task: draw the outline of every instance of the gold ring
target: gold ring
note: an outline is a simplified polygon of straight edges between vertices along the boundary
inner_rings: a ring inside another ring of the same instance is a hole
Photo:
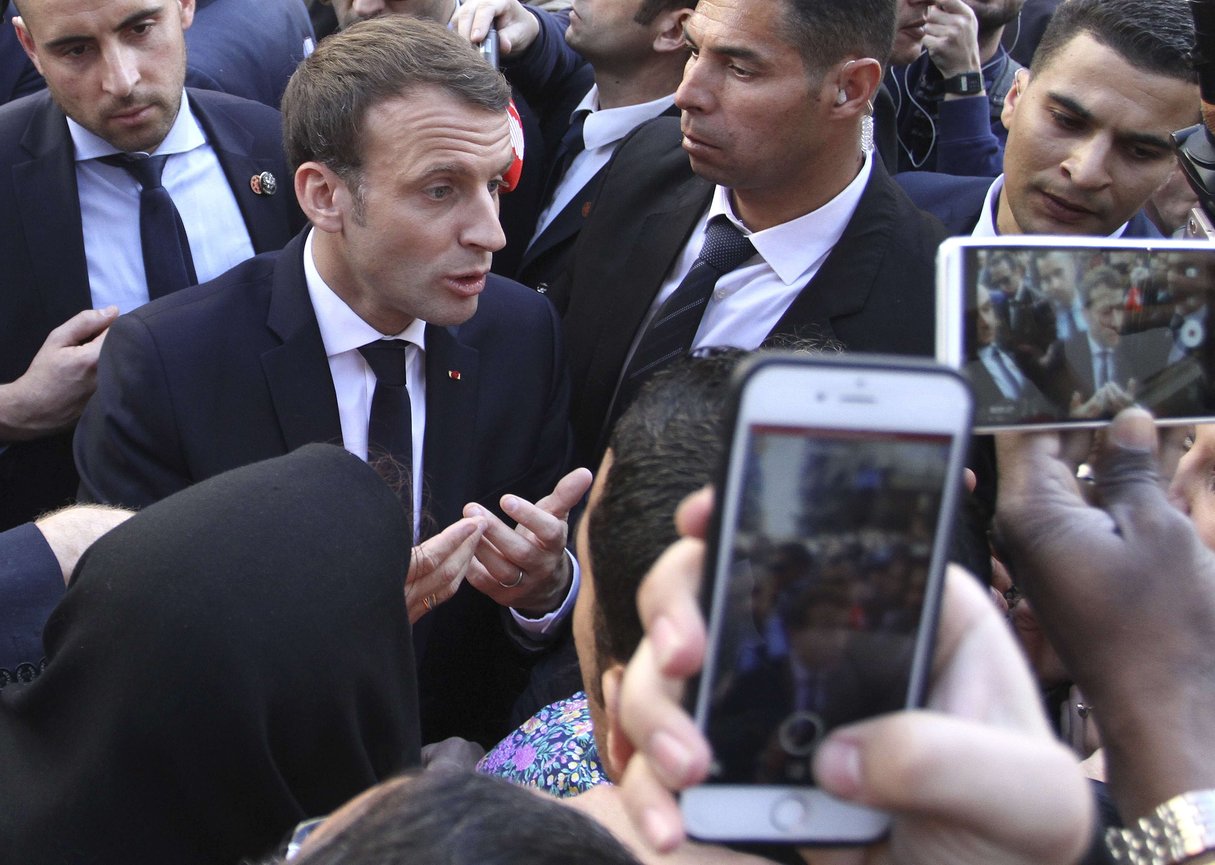
[[[517,578],[513,583],[507,584],[501,582],[494,578],[494,581],[500,586],[505,589],[512,589],[520,585],[524,578],[524,573],[523,569],[520,569]]]
[[[433,610],[435,606],[437,606],[437,597],[432,593],[423,599],[423,605],[428,612]]]

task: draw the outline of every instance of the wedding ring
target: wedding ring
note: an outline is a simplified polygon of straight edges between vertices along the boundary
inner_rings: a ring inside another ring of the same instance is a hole
[[[524,573],[523,569],[520,569],[517,578],[513,583],[507,584],[501,582],[494,578],[494,581],[500,586],[505,589],[512,589],[520,585],[524,578]]]
[[[432,593],[423,599],[423,605],[428,612],[433,610],[437,604],[437,597]]]

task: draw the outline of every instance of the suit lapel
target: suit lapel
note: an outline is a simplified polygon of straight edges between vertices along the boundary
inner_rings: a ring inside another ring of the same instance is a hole
[[[590,212],[606,171],[605,165],[579,192],[553,220],[528,248],[525,252],[520,265],[520,272],[548,251],[578,234]]]
[[[430,325],[426,329],[426,418],[424,442],[423,537],[433,533],[426,530],[427,520],[441,529],[460,518],[469,490],[469,475],[474,436],[476,432],[479,382],[479,352],[458,341],[458,330]],[[486,435],[492,435],[492,431],[481,431]]]
[[[277,160],[253,153],[254,139],[251,133],[224,113],[221,106],[208,106],[206,101],[190,93],[190,105],[216,155],[236,199],[256,254],[277,249],[282,245],[282,218],[271,195],[255,193],[251,184],[253,178],[275,167]],[[275,195],[293,195],[289,179],[276,177],[278,187]]]
[[[32,159],[12,166],[16,199],[21,202],[20,215],[38,290],[41,294],[48,321],[55,327],[80,311],[92,306],[84,244],[73,146],[64,115],[47,96],[43,96],[44,104],[31,118],[21,143]]]
[[[298,235],[278,257],[273,278],[267,326],[283,342],[262,354],[263,370],[287,449],[292,450],[312,442],[343,443],[335,391],[325,350],[305,282],[302,261],[304,235]]]
[[[865,306],[869,294],[882,266],[887,238],[898,228],[892,224],[896,210],[892,183],[880,161],[874,160],[871,175],[855,212],[837,243],[813,278],[801,291],[770,333],[817,338],[837,338],[832,320],[860,312]]]

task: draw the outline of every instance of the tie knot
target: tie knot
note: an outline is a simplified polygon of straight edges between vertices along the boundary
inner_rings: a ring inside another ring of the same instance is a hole
[[[410,343],[404,340],[395,339],[393,340],[377,340],[362,346],[358,349],[376,376],[377,382],[390,386],[406,386],[405,352]]]
[[[122,168],[132,175],[139,183],[143,189],[152,189],[161,187],[161,178],[168,154],[149,156],[127,153],[120,153],[104,157],[99,157],[99,161]]]
[[[750,240],[724,215],[718,215],[711,220],[706,230],[704,243],[700,252],[698,259],[723,274],[733,270],[756,253]]]

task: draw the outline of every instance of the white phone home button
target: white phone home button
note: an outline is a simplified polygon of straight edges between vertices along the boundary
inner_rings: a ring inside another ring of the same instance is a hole
[[[771,821],[775,828],[783,832],[790,832],[803,825],[809,816],[809,803],[801,794],[792,794],[782,798],[774,804],[771,813]]]

